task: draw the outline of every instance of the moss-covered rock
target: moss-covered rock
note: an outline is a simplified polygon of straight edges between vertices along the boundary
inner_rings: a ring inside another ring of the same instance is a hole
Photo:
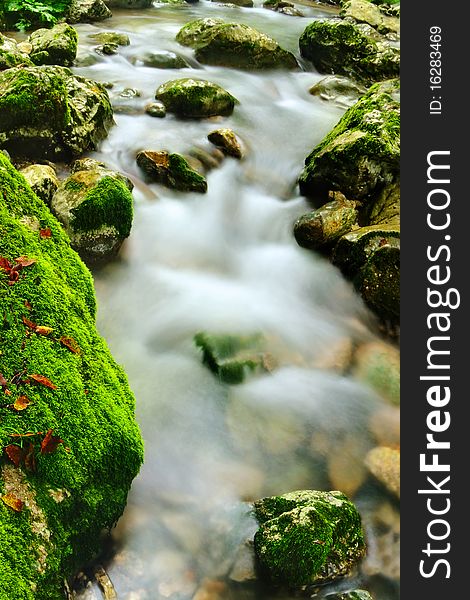
[[[328,190],[339,190],[350,199],[367,201],[385,185],[393,183],[398,178],[400,157],[400,121],[399,84],[398,80],[389,80],[372,86],[364,96],[346,112],[339,122],[305,160],[305,167],[299,179],[301,193],[308,196],[313,196],[326,201]]]
[[[15,40],[5,36],[0,33],[0,71],[21,65],[24,66],[30,66],[33,64],[29,58],[29,54],[21,50]]]
[[[39,29],[33,32],[29,37],[29,41],[32,46],[32,51],[30,55],[31,61],[37,65],[52,65],[71,66],[77,55],[78,39],[78,35],[75,29],[67,23],[61,23],[50,29]]]
[[[126,237],[128,237],[131,229],[133,214],[132,183],[120,173],[99,167],[80,171],[76,171],[62,183],[52,199],[51,208],[53,212],[61,222],[70,238],[72,247],[79,252],[82,257],[88,260],[102,260],[116,254]]]
[[[1,333],[0,340],[2,387],[10,391],[0,409],[0,447],[10,449],[2,453],[0,464],[0,600],[47,600],[65,597],[62,583],[99,550],[101,530],[111,528],[123,512],[129,487],[142,462],[142,443],[134,417],[134,401],[123,372],[115,363],[95,327],[95,301],[91,275],[70,247],[59,223],[0,152],[0,255],[3,259],[0,274]],[[14,277],[8,266],[16,263],[19,256],[36,261],[24,268]],[[9,407],[21,396],[27,397],[26,407],[20,412]],[[41,237],[33,223],[50,230],[50,238]],[[48,378],[48,386],[38,383],[38,375]],[[55,448],[51,435],[64,440]],[[29,432],[33,433],[32,437],[12,437]],[[11,506],[9,499],[16,502],[17,513]]]
[[[50,165],[40,164],[33,164],[21,169],[21,173],[35,194],[42,200],[49,205],[54,194],[59,186],[59,181],[56,172]]]
[[[25,156],[35,158],[68,158],[80,155],[87,150],[95,149],[97,145],[107,134],[109,128],[113,123],[113,113],[107,92],[102,85],[90,80],[73,75],[69,69],[62,67],[43,67],[13,68],[0,73],[0,147],[8,150],[12,156]]]
[[[342,7],[340,12],[340,16],[353,20],[358,23],[365,23],[371,26],[379,32],[385,34],[390,32],[394,33],[398,33],[400,29],[400,22],[398,17],[388,15],[384,12],[376,5],[367,0],[347,0],[342,3]]]
[[[383,189],[374,201],[368,213],[368,222],[372,225],[397,225],[399,228],[400,222],[400,181],[396,181],[396,182],[383,188]]]
[[[104,0],[71,0],[70,6],[66,15],[66,19],[68,23],[89,23],[98,22],[106,19],[112,17],[112,13],[103,1]]]
[[[240,159],[243,157],[243,151],[242,146],[235,133],[233,130],[226,128],[211,131],[208,135],[208,140],[222,150],[225,155]]]
[[[356,562],[361,559],[365,551],[365,545],[360,516],[356,508],[345,495],[338,491],[326,492],[306,490],[263,499],[254,503],[255,515],[261,525],[254,537],[255,550],[261,569],[273,583],[282,583],[292,588],[329,581],[349,573]]]
[[[352,106],[367,90],[364,86],[346,77],[334,75],[329,75],[319,81],[309,89],[309,93],[326,101],[333,102],[339,106],[348,108]]]
[[[187,160],[179,154],[162,151],[143,151],[138,153],[136,160],[137,164],[146,174],[149,178],[170,188],[182,191],[192,191],[203,193],[207,192],[207,182],[204,176],[199,173],[189,165]]]
[[[245,24],[220,22],[215,19],[199,19],[185,25],[176,36],[177,41],[182,44],[194,48],[196,59],[200,62],[205,64],[239,68],[248,70],[281,68],[294,69],[298,68],[298,64],[293,54],[281,48],[275,40],[268,36]]]
[[[173,52],[167,51],[150,51],[140,56],[136,57],[131,61],[134,63],[141,63],[147,67],[162,69],[178,69],[191,67],[189,64],[184,58]]]
[[[121,46],[126,46],[130,45],[130,40],[128,34],[112,31],[104,31],[96,33],[90,34],[86,37],[100,44],[105,44],[110,43],[115,44]]]
[[[400,51],[385,39],[380,36],[373,28],[365,24],[358,24],[339,19],[332,19],[324,21],[315,21],[308,25],[299,40],[299,45],[302,56],[312,61],[319,72],[351,76],[369,85],[374,82],[399,76]]]
[[[265,350],[262,336],[257,334],[242,336],[226,334],[215,334],[200,332],[194,338],[196,346],[202,350],[202,362],[225,383],[234,384],[242,383],[249,373],[267,370],[269,358]]]
[[[162,101],[165,106],[167,111],[175,113],[179,116],[197,118],[221,115],[229,115],[233,112],[235,104],[238,102],[232,95],[217,84],[207,81],[189,78],[175,80],[169,81],[161,85],[156,91],[156,99]]]
[[[351,202],[338,193],[335,194],[341,198],[334,199],[324,205],[320,208],[316,210],[301,216],[294,224],[294,235],[298,244],[303,247],[312,249],[316,249],[333,242],[343,235],[351,230],[356,222],[358,215],[355,202]]]

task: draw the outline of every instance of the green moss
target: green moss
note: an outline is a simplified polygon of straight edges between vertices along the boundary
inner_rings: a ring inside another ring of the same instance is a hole
[[[221,19],[215,18],[204,18],[189,22],[182,27],[176,36],[176,40],[182,45],[192,47],[197,43],[201,35],[215,26],[226,23]]]
[[[51,29],[40,29],[33,32],[30,37],[29,40],[32,45],[32,51],[30,57],[33,63],[37,65],[54,65],[71,66],[77,54],[78,40],[78,35],[75,29],[66,23],[62,23],[55,26]]]
[[[91,275],[69,245],[60,225],[4,156],[0,154],[0,255],[11,261],[22,255],[36,259],[36,263],[24,269],[15,285],[8,285],[8,273],[0,270],[0,371],[9,382],[16,373],[25,373],[17,384],[9,383],[13,399],[22,394],[27,395],[32,404],[20,413],[5,407],[0,407],[0,448],[13,442],[10,433],[45,432],[51,429],[66,442],[52,454],[37,454],[37,472],[14,468],[6,458],[1,459],[0,495],[8,489],[8,469],[21,479],[32,495],[39,514],[43,515],[44,530],[38,529],[31,505],[18,514],[0,503],[0,600],[10,599],[12,589],[18,599],[48,600],[62,597],[62,582],[99,549],[99,533],[102,528],[110,528],[122,513],[131,481],[138,471],[142,460],[142,442],[133,416],[134,402],[124,373],[115,363],[95,327],[95,301]],[[27,332],[22,317],[54,329],[49,337]],[[35,373],[46,376],[57,386],[56,390],[28,382],[26,375]],[[26,225],[34,218],[44,227],[51,230],[51,238],[41,239],[37,230]],[[73,353],[58,341],[62,336],[72,337],[81,349],[79,354]],[[52,498],[51,491],[63,490],[64,499],[59,503]],[[32,438],[38,448],[43,435]]]
[[[72,212],[73,217],[71,224],[74,230],[83,232],[95,230],[105,226],[115,227],[121,236],[127,237],[131,230],[133,215],[133,201],[131,193],[124,183],[115,177],[105,176],[88,192],[85,198]],[[67,185],[76,184],[79,190],[84,186],[72,180]]]
[[[174,80],[162,84],[156,91],[156,99],[162,101],[168,111],[186,117],[196,118],[220,115],[228,115],[232,113],[235,105],[238,101],[230,94],[225,90],[216,84],[207,81],[189,78]]]
[[[207,191],[207,180],[195,170],[191,168],[186,160],[178,154],[169,154],[169,178],[171,187],[183,191],[194,191],[204,193]]]
[[[74,192],[79,192],[85,187],[85,183],[70,178],[70,179],[66,181],[64,185],[65,189]]]

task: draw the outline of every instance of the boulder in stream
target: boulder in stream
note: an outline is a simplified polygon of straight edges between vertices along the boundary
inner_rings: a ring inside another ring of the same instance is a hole
[[[188,62],[182,57],[174,52],[166,51],[150,51],[140,56],[136,57],[131,61],[134,63],[142,63],[144,66],[159,69],[174,69],[189,68],[190,66]]]
[[[243,157],[243,151],[241,143],[233,130],[227,128],[223,128],[212,131],[208,135],[208,140],[223,151],[225,155],[240,159]]]
[[[168,111],[184,117],[197,118],[207,117],[220,115],[225,116],[232,113],[237,102],[236,98],[217,84],[204,80],[189,78],[171,80],[161,85],[156,91],[156,99],[162,101]]]
[[[96,305],[91,275],[69,244],[66,234],[43,202],[38,199],[4,155],[0,152],[0,228],[10,234],[0,236],[0,278],[2,282],[2,311],[5,317],[0,343],[2,387],[10,392],[0,410],[0,446],[2,450],[0,465],[0,595],[1,599],[46,600],[65,597],[64,581],[100,552],[100,532],[112,528],[123,512],[131,482],[139,470],[143,457],[142,441],[134,417],[134,400],[123,371],[115,362],[95,327]],[[39,223],[50,232],[50,237],[41,237],[31,223]],[[25,434],[29,432],[29,437],[13,437],[11,433]]]
[[[72,24],[79,23],[89,23],[98,22],[106,19],[112,17],[112,13],[106,5],[103,0],[71,0],[70,6],[66,15],[67,22]]]
[[[97,42],[99,44],[109,44],[107,43],[115,44],[119,46],[126,46],[130,45],[130,40],[127,34],[114,31],[101,31],[101,32],[90,34],[87,37],[92,40]]]
[[[350,108],[359,98],[359,97],[366,93],[367,89],[363,86],[347,77],[335,75],[330,75],[320,80],[309,89],[309,93],[326,101],[332,102],[342,107]]]
[[[365,23],[376,29],[379,33],[386,34],[391,32],[397,34],[400,29],[400,21],[398,17],[388,15],[385,11],[381,11],[381,7],[367,0],[347,0],[342,2],[341,7],[340,16],[359,23]]]
[[[186,24],[176,36],[177,41],[183,45],[189,46],[195,49],[195,56],[198,61],[205,64],[252,70],[281,68],[290,69],[298,69],[298,64],[293,54],[285,50],[272,38],[245,24],[221,22],[215,19],[200,19]]]
[[[5,36],[0,33],[0,71],[17,66],[32,66],[32,63],[28,53],[21,48],[14,39]]]
[[[207,192],[207,181],[204,176],[193,169],[185,158],[179,154],[162,151],[143,151],[138,153],[136,160],[138,165],[150,179],[167,187],[181,191],[192,191],[202,193]]]
[[[107,6],[114,8],[127,8],[131,9],[142,8],[147,8],[151,7],[153,0],[104,0]]]
[[[326,600],[373,600],[371,594],[366,590],[356,589],[351,591],[332,593],[333,594],[328,594],[323,598]]]
[[[101,167],[96,167],[91,169],[76,171],[62,183],[52,199],[51,206],[52,211],[63,225],[70,238],[72,247],[84,258],[91,261],[100,261],[115,255],[131,230],[133,213],[132,183],[121,174]]]
[[[254,539],[256,555],[262,572],[273,584],[284,584],[291,588],[297,588],[307,585],[326,582],[348,574],[365,553],[365,545],[360,516],[355,506],[345,495],[338,491],[327,492],[308,490],[303,490],[262,499],[254,503],[255,515],[260,525]]]
[[[113,123],[113,114],[107,91],[101,84],[75,75],[67,68],[58,66],[16,67],[0,73],[0,148],[7,149],[12,156],[25,156],[33,158],[68,159],[79,155],[88,150],[95,149],[98,143],[106,137],[108,130]]]
[[[78,43],[78,35],[75,29],[67,23],[60,23],[49,29],[39,29],[35,31],[30,35],[29,39],[32,49],[30,56],[33,63],[37,65],[52,65],[71,66],[76,58]]]

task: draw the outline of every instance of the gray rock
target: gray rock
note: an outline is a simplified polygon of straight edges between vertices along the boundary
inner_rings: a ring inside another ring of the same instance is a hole
[[[26,52],[14,39],[4,36],[0,32],[0,71],[16,66],[22,65],[23,66],[31,66],[32,63],[29,57],[32,48],[29,48],[29,52]]]
[[[153,0],[104,0],[107,6],[114,8],[127,8],[131,9],[140,8],[148,8],[152,6]]]
[[[78,40],[78,36],[76,30],[66,23],[60,23],[49,29],[39,29],[35,31],[30,35],[29,39],[32,49],[30,56],[32,62],[37,65],[52,65],[71,66],[73,63],[77,54]]]
[[[106,19],[112,17],[112,13],[111,12],[103,1],[104,0],[72,0],[66,17],[67,22],[71,24],[80,23],[89,23],[98,22]]]
[[[111,31],[97,32],[99,33],[90,34],[86,37],[95,41],[100,44],[106,44],[111,43],[120,46],[127,46],[131,43],[128,34]]]
[[[148,52],[141,57],[137,57],[132,60],[133,64],[141,62],[144,66],[161,69],[178,69],[191,67],[185,59],[173,52],[165,51],[154,52]]]
[[[366,23],[381,33],[390,33],[388,32],[398,33],[400,29],[400,23],[399,18],[385,14],[380,7],[367,0],[348,0],[342,3],[342,7],[340,12],[340,16],[351,19],[358,23]]]
[[[59,186],[59,181],[55,171],[51,166],[43,164],[34,164],[19,170],[37,196],[48,205],[50,205],[52,197]]]
[[[323,100],[334,103],[342,107],[349,108],[357,101],[359,97],[366,93],[367,89],[363,86],[348,78],[336,75],[329,75],[318,82],[310,88],[309,93],[319,97]]]
[[[166,109],[163,103],[161,102],[152,102],[154,103],[147,104],[145,107],[145,112],[150,116],[160,118],[164,118],[166,115]]]

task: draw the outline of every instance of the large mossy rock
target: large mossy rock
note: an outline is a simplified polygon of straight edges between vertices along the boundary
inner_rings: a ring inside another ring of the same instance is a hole
[[[185,79],[171,80],[161,85],[156,91],[155,98],[163,103],[167,111],[174,113],[180,116],[192,118],[200,118],[220,115],[224,116],[229,115],[233,112],[237,99],[217,84],[207,81],[190,78],[184,78]]]
[[[189,46],[195,49],[195,56],[198,61],[205,64],[252,70],[281,68],[294,69],[298,68],[298,64],[293,54],[281,48],[275,40],[268,36],[247,25],[238,23],[228,23],[215,19],[206,19],[193,21],[185,25],[176,36],[177,41],[183,45]]]
[[[66,16],[67,23],[89,23],[98,22],[106,19],[112,17],[112,13],[103,1],[104,0],[72,0]]]
[[[21,65],[24,66],[32,66],[32,63],[28,55],[19,48],[15,40],[5,36],[0,33],[0,71]]]
[[[76,171],[62,183],[52,198],[51,205],[52,211],[63,225],[70,239],[72,247],[85,259],[101,261],[116,254],[121,246],[125,238],[129,236],[132,224],[133,212],[132,183],[118,172],[99,167],[86,170]]]
[[[348,574],[365,553],[365,545],[360,516],[356,508],[345,495],[337,491],[326,492],[306,490],[262,499],[254,503],[255,515],[261,526],[254,537],[256,555],[262,571],[274,583],[286,585],[291,588],[329,581]]]
[[[32,46],[30,57],[33,63],[37,65],[52,65],[71,66],[76,58],[78,43],[78,35],[75,29],[65,22],[54,26],[52,29],[39,29],[33,32],[29,37],[29,41]]]
[[[366,23],[375,29],[380,33],[384,34],[391,33],[398,33],[400,29],[400,22],[398,17],[388,15],[377,6],[368,0],[347,0],[342,2],[342,7],[340,12],[340,16],[353,20],[358,23]]]
[[[134,417],[134,401],[124,373],[115,363],[95,326],[96,307],[91,275],[70,246],[60,225],[4,156],[0,152],[0,279],[1,327],[0,344],[1,385],[4,391],[0,419],[0,600],[46,600],[64,598],[63,582],[100,550],[100,532],[113,526],[124,510],[128,491],[142,461],[142,442]],[[28,432],[35,434],[29,437],[13,437]]]
[[[359,24],[339,19],[332,19],[324,21],[315,21],[309,24],[301,36],[299,42],[301,55],[311,61],[320,73],[344,75],[353,77],[369,85],[377,81],[398,77],[400,64],[400,54],[399,49],[393,46],[370,26],[366,24]]]
[[[43,67],[13,68],[0,73],[0,148],[7,149],[12,156],[24,156],[34,158],[66,159],[77,156],[88,150],[95,149],[100,141],[106,137],[108,130],[113,123],[113,114],[107,91],[101,84],[72,74],[70,70],[64,67]]]
[[[339,122],[305,160],[305,167],[299,179],[300,190],[302,194],[326,200],[328,190],[341,191],[348,199],[367,201],[385,185],[393,183],[398,178],[400,158],[400,121],[399,80],[390,80],[373,85],[363,97],[347,111]]]

